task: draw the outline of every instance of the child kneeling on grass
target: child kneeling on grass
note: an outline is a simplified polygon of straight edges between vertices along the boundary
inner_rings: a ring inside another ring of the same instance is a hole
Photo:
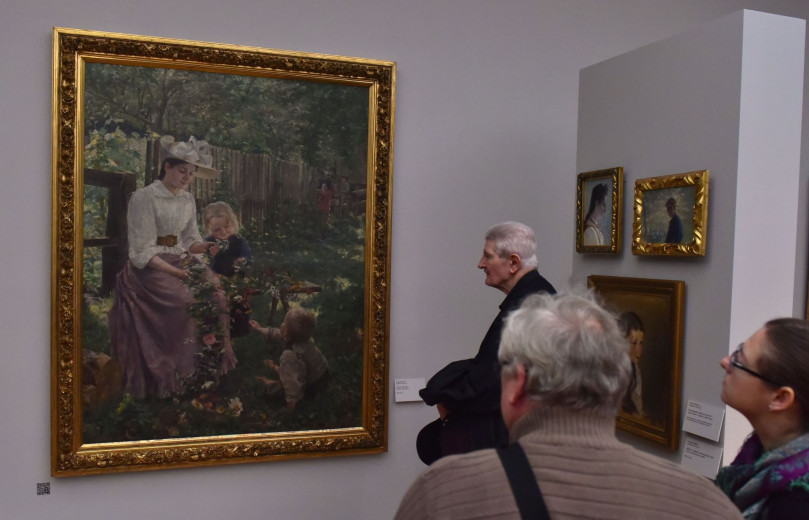
[[[330,377],[328,362],[315,344],[312,337],[316,324],[315,314],[300,307],[293,307],[288,311],[280,328],[261,327],[254,319],[250,321],[251,328],[267,336],[268,343],[283,343],[284,349],[277,364],[272,359],[265,359],[264,364],[279,374],[280,381],[259,376],[259,380],[263,382],[269,395],[284,393],[288,410],[294,409],[297,403],[305,397],[311,397],[325,387]]]

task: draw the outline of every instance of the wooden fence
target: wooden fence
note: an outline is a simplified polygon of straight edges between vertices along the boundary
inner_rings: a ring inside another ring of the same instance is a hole
[[[327,177],[326,173],[306,165],[274,160],[263,154],[249,154],[224,148],[212,147],[213,166],[221,170],[234,198],[239,201],[239,207],[235,209],[241,222],[255,221],[258,233],[264,232],[267,225],[285,223],[292,213],[304,206],[309,207],[316,205],[318,182]],[[352,183],[349,194],[335,192],[333,212],[342,217],[344,208],[348,207],[353,214],[363,213],[365,209],[365,184]],[[196,179],[191,188],[197,202],[199,215],[206,204],[216,201],[214,197],[219,180]],[[147,161],[146,184],[157,178],[160,166],[159,140],[149,140],[147,144]]]

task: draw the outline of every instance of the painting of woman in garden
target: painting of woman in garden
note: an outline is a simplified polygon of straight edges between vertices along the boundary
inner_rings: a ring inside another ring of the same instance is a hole
[[[365,229],[365,211],[335,211],[324,205],[318,187],[344,178],[356,201],[367,184],[368,92],[365,88],[334,83],[97,63],[86,64],[84,131],[84,228],[82,329],[83,363],[83,440],[88,443],[360,427],[362,410]],[[269,399],[263,380],[272,375],[264,360],[282,353],[267,351],[267,336],[248,328],[234,335],[234,308],[268,327],[281,327],[288,311],[305,308],[318,322],[312,338],[329,364],[328,391],[306,394],[290,408],[282,393]],[[233,245],[235,233],[218,229],[226,221],[239,222],[238,238],[248,246],[249,258],[226,272],[213,268]],[[227,207],[234,216],[210,222],[203,219],[203,208],[214,203]]]

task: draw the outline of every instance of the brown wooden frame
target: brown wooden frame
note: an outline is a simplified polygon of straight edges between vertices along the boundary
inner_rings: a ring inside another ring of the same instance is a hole
[[[651,413],[629,414],[620,409],[615,423],[618,428],[663,445],[669,449],[677,450],[679,442],[682,372],[682,352],[685,288],[684,281],[647,279],[591,275],[588,279],[588,286],[594,289],[601,299],[617,315],[627,311],[632,311],[639,315],[643,324],[646,343],[640,365],[643,373],[643,392],[646,396],[649,389],[659,389],[657,393],[652,392],[650,399],[643,398],[644,406],[650,403]],[[654,325],[668,326],[667,330],[655,330]]]

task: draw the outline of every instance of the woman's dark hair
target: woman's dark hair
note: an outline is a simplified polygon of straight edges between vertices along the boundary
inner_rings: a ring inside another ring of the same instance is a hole
[[[159,175],[158,176],[158,180],[162,180],[165,176],[165,164],[168,163],[170,167],[174,167],[180,164],[186,163],[186,161],[180,159],[174,158],[167,158],[162,161]]]
[[[644,333],[644,329],[640,317],[635,313],[631,311],[627,311],[620,315],[618,321],[619,326],[624,336],[627,338],[633,329]]]
[[[763,349],[759,361],[759,371],[770,379],[792,388],[801,411],[804,432],[809,431],[809,375],[809,321],[793,318],[781,318],[768,321],[764,327],[768,348]]]
[[[605,201],[608,189],[607,190],[607,185],[602,183],[603,184],[598,184],[592,189],[590,203],[589,208],[584,221],[588,220],[598,204],[604,203]]]

